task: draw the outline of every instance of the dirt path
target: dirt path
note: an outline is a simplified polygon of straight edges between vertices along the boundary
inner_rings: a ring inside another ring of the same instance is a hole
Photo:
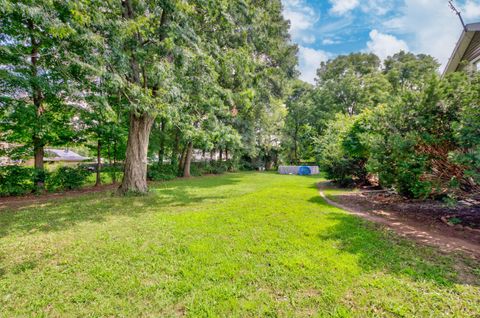
[[[477,237],[464,238],[459,235],[452,232],[453,230],[449,228],[445,224],[445,228],[441,227],[435,227],[431,225],[425,224],[408,219],[399,215],[393,211],[372,211],[365,207],[351,202],[345,202],[339,203],[328,198],[323,191],[326,188],[324,184],[318,183],[319,195],[329,204],[344,210],[352,214],[363,218],[369,221],[381,224],[393,230],[399,235],[413,239],[420,243],[438,247],[441,251],[449,252],[460,251],[476,259],[480,259],[480,243]]]
[[[18,209],[29,206],[52,202],[58,199],[77,197],[85,194],[102,192],[111,191],[115,190],[118,186],[118,184],[109,184],[107,185],[103,185],[96,187],[88,187],[77,190],[73,190],[69,191],[61,192],[50,193],[38,195],[33,194],[24,196],[14,197],[0,197],[0,211],[10,209]]]

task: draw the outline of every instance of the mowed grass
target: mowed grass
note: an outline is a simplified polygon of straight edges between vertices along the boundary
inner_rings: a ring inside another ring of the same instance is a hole
[[[478,317],[480,312],[480,277],[477,263],[465,260],[460,256],[439,254],[435,249],[417,245],[325,204],[315,187],[318,178],[255,173],[238,173],[155,184],[149,196],[121,198],[102,193],[67,199],[14,211],[0,212],[0,316],[5,317],[172,317],[179,316],[202,317],[382,317]]]

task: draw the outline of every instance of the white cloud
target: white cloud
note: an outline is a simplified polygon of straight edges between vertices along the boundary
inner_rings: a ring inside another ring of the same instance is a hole
[[[316,37],[313,35],[309,35],[307,34],[302,36],[302,42],[307,44],[311,44],[315,42],[316,42]]]
[[[319,17],[313,8],[312,8],[305,3],[304,0],[283,0],[284,9],[283,14],[285,19],[290,21],[290,33],[292,37],[295,42],[300,43],[310,44],[315,42],[316,38],[312,34],[313,29],[316,22],[318,21]]]
[[[392,35],[381,33],[375,29],[369,33],[370,40],[367,44],[367,51],[374,53],[378,56],[383,60],[388,57],[400,51],[408,51],[408,46],[406,42],[398,39]]]
[[[384,23],[385,29],[391,32],[405,35],[408,39],[408,43],[411,50],[416,53],[424,53],[429,54],[437,58],[440,63],[445,66],[456,43],[462,30],[458,17],[449,9],[447,1],[437,0],[405,0],[404,5],[400,8],[400,13],[398,17]],[[474,6],[472,0],[467,0],[467,5],[470,9],[469,18],[473,18],[473,11]]]
[[[480,17],[480,4],[478,1],[468,0],[467,0],[465,4],[463,12],[466,19],[475,19]]]
[[[377,15],[382,16],[386,14],[393,9],[395,5],[395,1],[393,0],[369,0],[367,1],[363,1],[361,7],[362,11],[369,14],[373,14]]]
[[[373,14],[381,16],[384,15],[393,9],[394,7],[395,0],[328,0],[332,6],[330,10],[331,13],[339,15],[343,15],[358,8],[365,13],[369,14]]]
[[[332,6],[331,11],[332,13],[342,15],[351,11],[359,6],[359,0],[329,0]]]
[[[312,49],[307,47],[299,46],[299,53],[298,51],[299,59],[299,69],[301,73],[300,79],[307,82],[314,84],[315,83],[316,71],[319,67],[322,61],[328,61],[329,55],[326,51]]]
[[[332,45],[342,43],[338,40],[337,40],[330,38],[325,38],[322,40],[322,44],[325,45]]]

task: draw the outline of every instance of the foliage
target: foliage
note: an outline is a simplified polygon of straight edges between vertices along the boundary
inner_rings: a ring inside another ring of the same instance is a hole
[[[453,86],[454,90],[451,89],[446,92],[449,103],[455,103],[459,105],[457,120],[452,124],[454,140],[458,143],[459,148],[450,153],[451,160],[464,168],[464,185],[467,189],[472,187],[477,189],[480,184],[480,105],[480,74],[469,79],[461,75],[457,75],[461,84]],[[450,82],[455,81],[455,77],[451,75]],[[451,93],[456,93],[456,97],[452,96]]]
[[[162,181],[171,180],[176,178],[178,174],[178,166],[174,164],[168,165],[153,164],[148,166],[147,175],[148,180],[155,181]]]
[[[6,166],[0,167],[0,196],[10,196],[21,195],[29,193],[35,190],[33,180],[35,174],[35,170],[33,168],[14,165],[12,166]]]
[[[401,94],[398,100],[374,111],[371,119],[372,129],[371,147],[372,147],[369,170],[379,175],[382,184],[395,187],[401,194],[411,197],[423,197],[459,190],[470,191],[476,188],[477,184],[474,176],[478,162],[475,157],[475,144],[479,136],[474,127],[471,115],[475,115],[477,87],[468,80],[465,74],[455,74],[443,80],[433,78],[421,88]],[[460,127],[465,127],[474,134],[470,135]],[[470,120],[469,124],[463,126],[464,120]],[[470,141],[466,142],[465,136]]]
[[[297,164],[302,160],[310,160],[313,156],[314,146],[312,141],[316,135],[316,131],[312,126],[312,118],[316,117],[313,111],[313,103],[311,95],[313,94],[313,87],[306,83],[299,81],[294,83],[290,93],[286,101],[287,114],[285,119],[284,136],[282,141],[283,155],[287,162]]]
[[[91,173],[86,169],[82,167],[76,167],[62,166],[52,173],[47,176],[46,185],[48,190],[69,190],[81,188],[85,183],[87,179]]]
[[[386,59],[383,66],[378,63],[378,59],[370,54],[354,54],[339,57],[321,64],[318,73],[317,84],[311,93],[305,94],[300,100],[298,88],[294,89],[286,103],[291,111],[287,116],[286,136],[298,133],[298,126],[288,124],[293,118],[302,118],[304,126],[313,128],[306,142],[317,140],[315,149],[319,165],[326,170],[328,177],[342,184],[349,184],[355,181],[365,182],[368,174],[376,176],[382,186],[393,188],[404,196],[417,198],[454,196],[462,191],[467,192],[479,191],[480,162],[479,151],[480,138],[478,101],[480,96],[479,75],[455,73],[440,80],[437,73],[438,64],[431,56],[400,52]],[[285,151],[291,146],[288,138],[284,143]],[[301,149],[300,156],[308,155],[308,150]],[[296,101],[296,110],[289,101]],[[314,116],[303,115],[311,112]]]
[[[326,108],[330,112],[340,112],[352,115],[358,114],[365,108],[374,106],[386,100],[390,89],[388,82],[384,75],[380,71],[380,60],[375,54],[356,53],[344,56],[340,56],[332,60],[326,62],[322,62],[317,72],[317,91],[315,99],[317,106],[321,108],[323,112]]]
[[[73,79],[82,77],[82,63],[79,63],[79,39],[78,34],[70,22],[72,18],[71,2],[62,0],[54,1],[17,1],[3,0],[0,6],[0,41],[1,45],[0,50],[0,119],[0,135],[3,140],[16,145],[15,152],[9,155],[23,158],[35,156],[35,167],[40,173],[43,168],[44,147],[48,145],[62,145],[73,141],[75,136],[73,118],[76,112],[74,100],[77,84]],[[38,188],[43,187],[43,178],[35,178]],[[66,96],[72,97],[68,102]]]
[[[343,186],[353,185],[355,183],[360,183],[365,182],[367,173],[366,172],[365,163],[368,157],[368,152],[361,139],[361,134],[364,130],[362,126],[362,119],[347,115],[337,114],[334,120],[332,120],[323,134],[317,140],[317,160],[321,169],[325,171],[328,178],[334,180]]]
[[[35,1],[6,1],[2,1],[0,24],[2,28],[0,64],[8,66],[1,69],[0,132],[2,139],[19,146],[15,154],[26,159],[35,153],[37,168],[43,168],[43,147],[76,143],[87,147],[110,163],[126,160],[122,190],[146,191],[145,175],[147,162],[156,158],[160,161],[181,162],[183,149],[220,152],[236,159],[246,155],[252,160],[263,160],[265,165],[277,163],[284,118],[286,113],[283,101],[289,81],[296,76],[297,49],[290,39],[288,22],[283,18],[281,1],[225,1],[132,0]]]

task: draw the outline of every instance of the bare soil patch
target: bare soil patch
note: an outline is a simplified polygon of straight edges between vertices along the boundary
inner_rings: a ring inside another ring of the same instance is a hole
[[[57,199],[61,199],[80,196],[85,194],[101,192],[112,191],[116,190],[120,184],[106,184],[106,185],[86,187],[82,189],[59,192],[50,193],[34,194],[25,195],[25,196],[0,197],[0,211],[10,209],[17,209],[28,206],[33,205],[41,204],[53,201]]]
[[[480,205],[474,200],[459,203],[456,207],[452,208],[441,202],[430,200],[423,201],[419,200],[409,200],[399,196],[382,191],[376,191],[361,189],[357,191],[346,191],[327,198],[323,193],[322,189],[336,187],[330,183],[319,184],[320,194],[331,204],[374,222],[387,226],[403,236],[407,236],[425,244],[434,245],[445,251],[462,251],[480,260]]]

